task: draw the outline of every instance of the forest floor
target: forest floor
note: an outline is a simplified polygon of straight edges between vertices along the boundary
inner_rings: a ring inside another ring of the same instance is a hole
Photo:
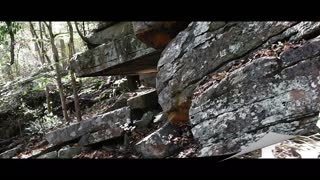
[[[292,139],[242,155],[235,158],[244,159],[275,158],[279,159],[284,158],[320,158],[320,132],[318,128],[312,135],[304,136],[298,136]],[[134,92],[122,92],[119,94],[115,95],[112,89],[106,82],[106,79],[101,79],[98,81],[83,81],[79,95],[84,100],[81,105],[83,122],[105,112],[114,105],[116,99],[124,93],[126,93],[130,96],[134,96],[141,91],[148,89],[148,88],[141,87]],[[71,158],[81,158],[98,159],[123,158],[136,159],[141,158],[141,155],[134,150],[134,145],[145,137],[163,126],[164,122],[159,122],[157,123],[152,123],[144,133],[134,132],[130,135],[129,143],[126,147],[123,143],[123,139],[118,139],[113,142],[106,144],[100,143],[96,146],[84,147],[81,148],[81,152]],[[51,151],[53,147],[50,146],[44,137],[45,133],[37,133],[33,134],[23,134],[23,136],[16,136],[12,138],[0,141],[0,153],[4,152],[9,150],[16,154],[13,158],[21,159],[30,158],[36,158],[41,155]],[[168,157],[169,158],[181,158],[196,157],[195,153],[198,147],[197,143],[189,136],[182,141],[182,147],[179,151]],[[77,123],[76,119],[73,115],[74,111],[70,110],[71,121],[66,123],[61,121],[58,125],[46,130],[46,132],[65,127],[71,124]],[[76,143],[70,143],[68,147],[80,147],[80,145]],[[185,126],[185,131],[190,133],[190,128]]]
[[[118,98],[125,93],[130,97],[139,94],[139,92],[151,89],[142,86],[133,92],[126,91],[115,93],[113,88],[107,82],[106,78],[102,78],[99,79],[83,81],[79,90],[79,95],[82,100],[81,106],[82,116],[82,121],[90,120],[100,114],[106,113],[115,103]],[[52,127],[41,131],[43,133],[37,133],[29,134],[25,133],[21,136],[16,136],[4,142],[0,141],[0,153],[13,149],[17,147],[15,154],[14,159],[19,159],[36,158],[48,152],[52,151],[52,149],[58,147],[51,147],[45,139],[45,135],[47,132],[56,130],[73,124],[78,123],[78,122],[71,107],[69,111],[70,118],[70,122],[63,122],[61,117],[57,118],[61,121]],[[93,159],[116,158],[130,158],[132,159],[141,158],[141,155],[134,150],[134,145],[145,137],[152,133],[163,126],[165,122],[161,121],[156,123],[152,123],[144,132],[133,131],[130,136],[129,143],[126,147],[121,139],[117,139],[113,142],[103,143],[88,147],[81,147],[81,152],[71,158],[86,158]],[[170,158],[178,157],[181,158],[194,156],[197,146],[191,139],[186,138],[182,141],[183,145],[180,151],[169,157]],[[70,143],[67,147],[80,147],[80,145],[76,143]],[[189,132],[189,129],[185,130]]]

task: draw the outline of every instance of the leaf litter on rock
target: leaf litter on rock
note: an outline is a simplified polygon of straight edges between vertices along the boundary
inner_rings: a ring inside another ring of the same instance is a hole
[[[246,60],[243,59],[241,60],[226,71],[221,72],[212,74],[210,79],[205,83],[201,85],[196,88],[193,94],[193,99],[200,96],[203,93],[210,87],[216,83],[218,83],[232,72],[247,64],[247,63],[260,58],[263,57],[271,57],[273,56],[279,58],[279,57],[281,53],[290,49],[294,49],[302,46],[305,42],[305,40],[302,40],[296,43],[294,42],[285,42],[283,43],[279,41],[277,44],[273,44],[268,48],[261,49],[256,52],[250,57]]]

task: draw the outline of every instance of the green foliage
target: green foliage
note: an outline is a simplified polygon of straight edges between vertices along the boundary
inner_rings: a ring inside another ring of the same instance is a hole
[[[62,120],[57,117],[58,116],[53,116],[52,114],[48,114],[30,123],[28,128],[25,129],[27,134],[33,135],[40,134],[38,135],[44,134],[50,130],[52,128],[59,126],[63,124]]]
[[[0,84],[4,84],[8,81],[14,80],[18,77],[27,77],[33,74],[42,68],[47,67],[49,68],[53,64],[51,47],[47,29],[42,23],[42,30],[43,40],[40,42],[43,42],[43,48],[45,52],[47,57],[49,57],[49,61],[51,60],[50,66],[46,57],[43,65],[40,60],[39,55],[36,49],[35,42],[40,40],[39,22],[33,22],[34,28],[38,36],[38,39],[32,36],[30,29],[29,22],[21,22],[11,21],[11,26],[14,34],[15,40],[15,62],[14,66],[10,66],[10,48],[11,50],[10,42],[11,42],[9,33],[7,25],[5,21],[0,21]],[[66,22],[52,22],[54,34],[58,36],[56,36],[56,42],[58,43],[59,39],[64,39],[64,41],[68,43],[69,37],[68,27]],[[78,34],[74,30],[74,40],[76,52],[80,52],[86,48]],[[90,30],[94,22],[86,22],[86,30]],[[64,82],[68,83],[71,81],[67,80]],[[60,55],[61,50],[58,49]]]
[[[54,83],[54,79],[52,78],[44,77],[42,77],[37,79],[34,81],[38,84],[32,88],[32,91],[36,91],[43,90],[47,85],[52,84]]]
[[[6,46],[10,45],[9,44],[9,41],[8,36],[9,30],[6,23],[4,22],[0,22],[0,44],[2,44]],[[22,24],[17,22],[11,22],[11,27],[14,34],[17,34],[18,31],[22,29]]]

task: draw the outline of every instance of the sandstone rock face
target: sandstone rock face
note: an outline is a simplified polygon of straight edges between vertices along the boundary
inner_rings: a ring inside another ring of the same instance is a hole
[[[192,22],[185,31],[180,32],[170,43],[162,53],[158,65],[157,88],[160,104],[168,116],[169,122],[191,122],[193,136],[202,144],[197,156],[205,156],[226,154],[240,151],[241,147],[260,138],[269,131],[286,134],[301,134],[305,133],[314,126],[319,113],[320,91],[320,51],[319,22]],[[279,41],[284,42],[288,39],[291,43],[303,39],[307,41],[293,48],[286,44],[280,53],[264,55],[259,58],[256,56],[265,48],[269,48]],[[217,75],[221,76],[218,80]]]
[[[93,49],[84,52],[77,55],[71,63],[71,67],[75,70],[76,75],[80,77],[93,76],[120,75],[126,75],[143,73],[148,72],[155,72],[156,70],[157,63],[159,59],[160,52],[152,48],[148,47],[139,40],[132,34],[127,34],[129,35],[119,37],[119,39],[113,39],[109,42],[103,44]]]
[[[165,112],[169,112],[169,121],[187,121],[188,117],[188,109],[191,102],[191,97],[195,88],[197,87],[197,83],[205,76],[211,73],[232,60],[243,57],[252,50],[260,46],[270,38],[279,34],[294,24],[290,22],[242,22],[234,23],[214,22],[195,22],[190,24],[186,30],[179,33],[176,37],[166,48],[163,52],[158,64],[157,87],[159,95],[159,102]]]
[[[142,21],[138,22],[133,22],[133,25],[134,31],[137,37],[143,42],[149,46],[154,48],[157,49],[163,49],[178,33],[179,32],[186,28],[189,23],[189,22],[164,21],[155,21],[151,22]]]
[[[97,116],[90,120],[82,121],[82,122],[65,127],[46,134],[46,140],[51,144],[55,144],[53,145],[64,143],[62,142],[67,142],[78,138],[84,135],[98,131],[103,129],[107,131],[108,130],[112,132],[117,132],[119,127],[117,123],[117,122],[121,125],[126,123],[130,121],[130,109],[127,107],[125,107],[120,109],[116,110]]]
[[[81,146],[85,146],[95,144],[104,141],[112,139],[117,137],[121,137],[123,134],[123,129],[119,127],[115,127],[113,128],[109,128],[103,129],[93,133],[85,135],[80,139],[79,143]]]
[[[121,37],[121,36],[125,36],[131,33],[132,34],[133,33],[133,29],[132,24],[131,22],[102,22],[104,23],[99,23],[97,28],[95,31],[95,33],[91,33],[93,34],[89,35],[88,40],[93,44],[101,44],[109,42],[115,39],[117,39]]]

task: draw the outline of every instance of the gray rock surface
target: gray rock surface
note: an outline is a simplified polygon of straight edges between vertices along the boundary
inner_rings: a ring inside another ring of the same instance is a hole
[[[53,151],[51,152],[50,152],[46,154],[42,155],[36,158],[39,159],[54,159],[58,158],[58,152],[57,151]]]
[[[175,126],[170,124],[171,123],[166,123],[165,125],[156,131],[146,137],[140,141],[135,145],[135,149],[145,158],[164,158],[174,153],[179,149],[179,145],[172,142],[172,138],[179,136],[179,134],[176,127]]]
[[[132,22],[105,22],[104,23],[100,23],[100,25],[95,32],[89,35],[88,38],[89,41],[94,44],[100,44],[107,43],[115,39],[118,39],[129,34],[132,34],[133,32]]]
[[[13,157],[20,152],[23,145],[21,144],[16,147],[12,149],[6,151],[0,154],[0,159],[8,159]]]
[[[260,46],[270,38],[279,34],[295,24],[292,22],[231,22],[227,23],[223,22],[194,22],[189,25],[187,29],[179,33],[170,43],[163,52],[158,64],[157,85],[157,89],[159,96],[159,102],[164,111],[168,113],[168,117],[170,122],[181,121],[187,122],[188,117],[188,110],[190,105],[193,92],[202,78],[208,75],[229,62],[235,60],[242,58],[256,48]]]
[[[123,129],[119,127],[114,127],[112,128],[108,128],[100,130],[96,132],[85,135],[80,139],[79,143],[81,146],[85,146],[94,144],[108,140],[110,140],[114,138],[121,137],[123,134]]]
[[[116,99],[115,104],[114,102],[110,108],[108,108],[107,112],[109,112],[117,109],[122,108],[126,106],[127,106],[127,100],[129,97],[129,95],[125,93],[123,94],[122,94]]]
[[[226,154],[236,152],[248,143],[257,140],[269,131],[287,134],[305,134],[315,125],[319,110],[320,71],[319,52],[319,22],[192,22],[185,31],[180,32],[170,43],[163,52],[158,64],[157,87],[159,102],[163,109],[167,113],[169,122],[191,122],[193,136],[202,144],[197,156],[206,156]],[[272,55],[265,57],[250,59],[263,48],[269,47],[276,42],[288,40],[292,43],[303,39],[307,41],[295,48],[288,48],[278,56]],[[229,70],[241,60],[246,60],[244,65],[239,68],[229,72],[219,81],[212,80],[214,75]],[[204,85],[208,85],[203,92],[195,96],[195,92]]]
[[[112,129],[116,129],[120,126],[116,124],[117,122],[120,124],[124,124],[129,121],[130,121],[130,109],[127,107],[126,107],[116,110],[100,115],[89,120],[83,121],[79,123],[68,126],[64,128],[59,129],[49,133],[45,136],[47,141],[51,144],[61,144],[61,143],[70,141],[78,138],[86,134],[98,131],[104,129],[106,130],[109,129],[112,131]]]
[[[153,123],[155,123],[166,122],[167,120],[167,116],[164,112],[160,112],[160,113],[156,115],[153,121]]]
[[[143,130],[147,128],[150,123],[152,123],[152,122],[154,115],[152,111],[147,111],[149,112],[144,113],[141,119],[141,120],[136,121],[134,124],[135,127],[136,125],[136,129],[139,130]]]
[[[71,62],[71,68],[75,70],[75,72],[78,77],[95,76],[118,75],[126,75],[142,73],[145,71],[155,72],[158,60],[159,60],[160,52],[152,48],[149,48],[135,37],[133,34],[129,34],[118,39],[114,39],[110,42],[106,43],[87,51],[78,54]]]
[[[135,96],[129,99],[128,100],[127,102],[130,108],[133,109],[139,109],[154,108],[158,106],[158,97],[157,92],[155,89],[151,89],[151,90],[144,91],[142,92],[138,92],[138,95]]]
[[[81,147],[72,147],[66,146],[64,147],[58,151],[58,158],[61,159],[69,159],[73,158],[76,154],[77,155],[81,153]]]

